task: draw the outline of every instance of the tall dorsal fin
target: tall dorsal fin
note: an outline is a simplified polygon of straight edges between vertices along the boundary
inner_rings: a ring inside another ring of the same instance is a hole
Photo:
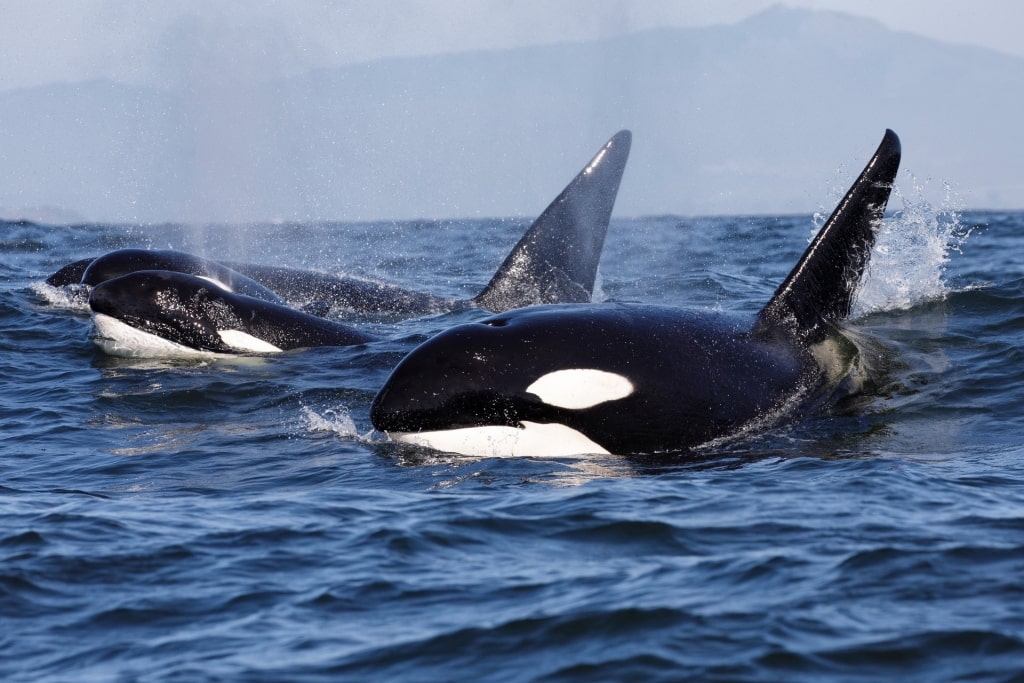
[[[590,301],[610,218],[631,146],[631,132],[623,130],[613,136],[536,220],[508,256],[487,286],[473,301],[477,306],[496,312],[534,304],[551,303],[585,303]]]
[[[864,169],[793,269],[758,316],[758,328],[781,326],[795,331],[808,341],[815,341],[825,333],[827,324],[840,320],[849,315],[854,295],[868,261],[898,169],[901,155],[901,147],[897,134],[887,129],[882,142]]]

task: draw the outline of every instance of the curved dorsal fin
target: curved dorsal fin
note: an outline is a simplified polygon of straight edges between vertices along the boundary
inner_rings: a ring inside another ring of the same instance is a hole
[[[757,328],[761,330],[778,327],[794,330],[807,341],[815,341],[824,334],[827,324],[843,319],[849,314],[855,292],[868,261],[898,169],[901,155],[900,141],[894,131],[886,130],[882,142],[860,175],[806,250],[798,263],[759,314]]]
[[[553,303],[585,303],[590,302],[609,221],[631,146],[631,133],[624,129],[613,136],[535,221],[503,263],[487,286],[473,301],[477,306],[496,312],[534,304]]]

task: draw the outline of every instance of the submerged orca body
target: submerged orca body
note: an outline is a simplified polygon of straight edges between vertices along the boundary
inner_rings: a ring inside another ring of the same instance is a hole
[[[725,317],[672,308],[624,304],[539,306],[510,311],[442,332],[417,348],[401,361],[374,400],[371,410],[372,425],[397,440],[464,454],[492,456],[526,455],[551,456],[595,453],[628,454],[679,451],[748,434],[841,394],[855,378],[856,348],[834,327],[850,313],[854,293],[868,260],[899,165],[901,144],[895,134],[887,130],[877,152],[751,327]]]
[[[314,303],[360,313],[395,315],[433,314],[475,306],[496,312],[533,304],[590,302],[610,218],[631,146],[631,133],[625,129],[612,137],[533,223],[480,294],[469,300],[450,299],[361,278],[338,276],[283,267],[233,262],[217,262],[182,252],[128,249],[116,251],[95,259],[84,259],[65,266],[47,278],[48,285],[61,286],[80,283],[94,286],[107,279],[140,270],[169,270],[208,278],[233,291],[270,301],[284,300],[299,305]]]
[[[288,306],[229,291],[208,279],[174,271],[137,271],[101,282],[92,289],[89,298],[95,331],[93,341],[110,355],[133,357],[171,356],[214,353],[222,354],[271,353],[316,346],[341,346],[365,343],[379,339],[353,327],[305,313]]]

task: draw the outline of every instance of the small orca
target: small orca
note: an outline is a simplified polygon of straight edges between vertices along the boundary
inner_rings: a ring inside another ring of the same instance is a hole
[[[795,266],[752,324],[709,313],[638,304],[550,305],[514,310],[446,330],[420,345],[400,362],[371,404],[372,425],[397,441],[428,446],[440,450],[478,456],[559,456],[614,453],[622,455],[685,451],[747,435],[857,389],[858,355],[855,345],[835,327],[849,314],[854,294],[867,262],[898,170],[901,153],[898,137],[888,129],[877,151]]]
[[[210,279],[174,271],[134,271],[100,283],[90,291],[89,304],[93,314],[94,343],[110,355],[130,357],[158,357],[205,354],[273,353],[306,347],[356,345],[379,339],[347,325],[308,314],[288,306],[229,291]]]
[[[322,304],[358,313],[402,315],[435,314],[474,306],[495,312],[528,305],[547,303],[581,303],[590,301],[609,222],[631,146],[631,133],[624,129],[613,136],[532,224],[479,295],[469,300],[450,299],[360,278],[337,276],[291,268],[232,262],[220,263],[182,252],[134,250],[118,250],[97,259],[84,259],[71,263],[51,275],[46,282],[56,287],[80,283],[90,285],[137,270],[172,270],[214,279],[230,289],[270,301],[282,299],[297,305]]]

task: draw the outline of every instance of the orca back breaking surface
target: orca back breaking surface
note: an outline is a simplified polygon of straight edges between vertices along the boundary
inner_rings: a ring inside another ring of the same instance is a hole
[[[74,261],[62,267],[50,275],[45,281],[46,284],[55,287],[64,287],[72,285],[80,284],[83,275],[88,267],[95,259],[95,257],[89,257]]]
[[[552,303],[585,303],[591,300],[600,258],[612,212],[631,147],[632,136],[629,130],[622,130],[612,137],[536,220],[499,268],[488,285],[473,301],[478,307],[497,312],[529,305]]]
[[[303,305],[322,303],[329,307],[356,313],[403,316],[441,313],[467,307],[470,303],[456,299],[408,289],[391,283],[350,276],[342,276],[287,267],[225,261],[226,266],[249,277],[270,289],[292,304]]]

